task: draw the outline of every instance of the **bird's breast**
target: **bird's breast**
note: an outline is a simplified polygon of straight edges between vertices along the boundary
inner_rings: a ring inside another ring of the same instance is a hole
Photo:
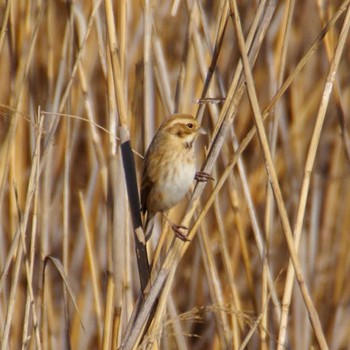
[[[164,209],[162,210],[167,210],[176,205],[186,194],[189,190],[193,182],[195,174],[195,163],[194,156],[193,152],[186,152],[186,154],[176,154],[175,151],[171,160],[171,165],[167,167],[168,171],[165,177],[165,181],[163,183],[163,187],[162,191],[165,195],[164,202]]]

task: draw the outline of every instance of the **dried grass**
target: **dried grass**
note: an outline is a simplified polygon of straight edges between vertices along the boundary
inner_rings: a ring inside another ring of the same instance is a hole
[[[149,1],[78,1],[74,2],[13,0],[0,3],[0,271],[0,329],[1,349],[113,349],[118,348],[205,349],[280,348],[306,349],[312,347],[344,349],[349,348],[350,300],[350,238],[350,231],[349,51],[350,1],[260,1]],[[157,127],[166,116],[177,111],[196,115],[209,132],[209,137],[200,139],[198,145],[199,169],[209,171],[215,179],[213,183],[195,185],[192,194],[170,213],[174,221],[189,226],[190,245],[175,238],[166,223],[159,222],[147,249],[151,269],[150,282],[142,297],[135,247],[135,220],[130,214],[125,175],[120,149],[121,141],[130,140],[138,176],[144,153]]]

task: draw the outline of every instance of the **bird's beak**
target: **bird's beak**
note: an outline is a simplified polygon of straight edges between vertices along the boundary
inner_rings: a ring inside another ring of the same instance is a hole
[[[198,131],[198,134],[206,135],[207,133],[207,132],[202,126],[198,129],[197,133]]]

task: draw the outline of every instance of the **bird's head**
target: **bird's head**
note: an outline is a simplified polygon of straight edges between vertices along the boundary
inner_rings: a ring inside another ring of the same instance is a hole
[[[178,139],[183,143],[186,148],[191,148],[194,142],[198,135],[207,133],[197,120],[193,116],[186,114],[175,114],[165,120],[159,129],[168,134],[169,134]]]

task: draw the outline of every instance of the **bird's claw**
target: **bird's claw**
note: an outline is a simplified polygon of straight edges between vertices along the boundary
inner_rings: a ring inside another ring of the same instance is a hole
[[[189,230],[188,229],[186,226],[174,224],[175,223],[171,223],[171,227],[176,237],[185,242],[189,242],[190,241],[185,234],[181,232],[181,229],[185,230]]]
[[[195,180],[197,180],[199,182],[208,182],[210,180],[214,180],[214,178],[209,174],[205,172],[201,171],[200,171],[195,174]]]

